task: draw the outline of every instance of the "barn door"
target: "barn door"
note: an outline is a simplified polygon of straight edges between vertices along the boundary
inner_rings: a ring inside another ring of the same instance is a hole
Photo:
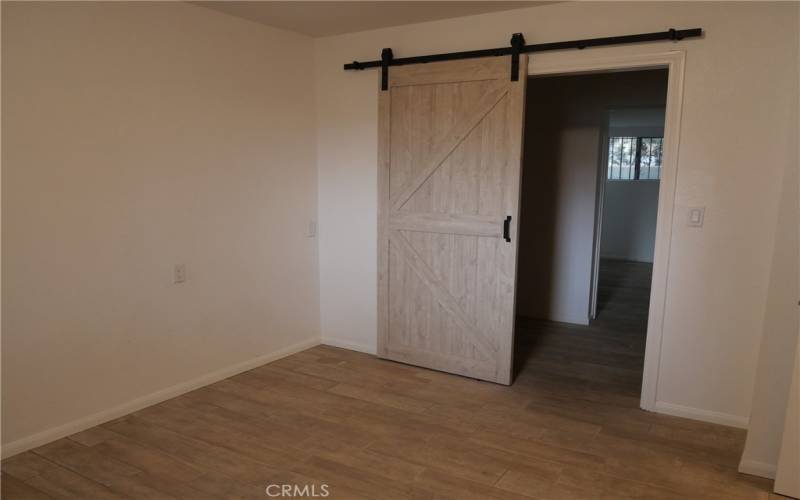
[[[510,81],[511,56],[391,67],[389,73],[389,88],[379,96],[379,270],[378,283],[379,357],[509,385],[512,369],[519,192],[527,57],[520,56],[519,80]]]

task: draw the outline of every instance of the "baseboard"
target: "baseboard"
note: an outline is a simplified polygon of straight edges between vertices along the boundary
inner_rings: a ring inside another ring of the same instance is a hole
[[[745,474],[771,479],[775,479],[777,470],[777,465],[753,460],[742,459],[739,466],[738,471]]]
[[[326,337],[321,339],[321,344],[365,353],[367,354],[376,355],[376,351],[375,348],[366,345],[345,340]]]
[[[228,367],[203,375],[199,377],[155,392],[111,408],[11,442],[1,447],[0,455],[4,459],[12,456],[123,416],[235,375],[262,365],[313,347],[320,344],[320,339],[315,337]]]
[[[588,313],[585,317],[563,317],[549,316],[545,314],[539,315],[533,315],[521,313],[517,310],[517,317],[530,321],[546,321],[571,325],[588,326],[590,322],[588,317]]]
[[[747,429],[749,422],[749,418],[747,417],[700,409],[660,401],[656,401],[654,408],[654,412],[675,416],[733,427]]]

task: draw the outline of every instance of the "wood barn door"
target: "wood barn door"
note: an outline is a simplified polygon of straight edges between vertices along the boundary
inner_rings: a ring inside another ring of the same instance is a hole
[[[379,195],[378,354],[384,358],[504,384],[511,384],[512,370],[519,199],[527,58],[521,55],[518,81],[511,81],[511,56],[389,67],[389,90],[379,92]]]

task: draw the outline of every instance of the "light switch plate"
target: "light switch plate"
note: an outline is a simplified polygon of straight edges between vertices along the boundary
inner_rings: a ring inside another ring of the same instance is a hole
[[[185,264],[176,264],[174,267],[173,281],[175,284],[184,283],[186,280],[186,268]]]
[[[687,225],[690,227],[703,227],[705,207],[688,207],[688,214]]]
[[[317,225],[316,221],[313,220],[308,223],[306,236],[309,238],[312,238],[316,236],[317,230]]]

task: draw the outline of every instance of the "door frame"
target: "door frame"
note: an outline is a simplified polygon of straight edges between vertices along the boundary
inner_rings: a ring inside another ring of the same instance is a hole
[[[686,51],[676,50],[667,52],[633,53],[614,55],[594,55],[591,51],[570,54],[571,57],[554,58],[541,56],[532,59],[528,66],[528,76],[537,76],[624,71],[664,68],[668,69],[668,87],[665,114],[663,156],[659,195],[652,281],[651,286],[640,408],[650,411],[658,411],[657,397],[663,338],[664,317],[666,306],[672,232],[675,206],[676,185],[679,162],[679,145]]]
[[[597,169],[597,180],[595,206],[595,217],[593,243],[592,266],[591,265],[592,274],[590,284],[589,321],[596,319],[597,313],[597,294],[599,279],[599,274],[600,258],[602,238],[602,227],[605,199],[605,192],[608,162],[609,142],[609,130],[610,110],[607,109],[604,113],[603,123],[600,132],[599,155],[598,153],[599,163]]]

